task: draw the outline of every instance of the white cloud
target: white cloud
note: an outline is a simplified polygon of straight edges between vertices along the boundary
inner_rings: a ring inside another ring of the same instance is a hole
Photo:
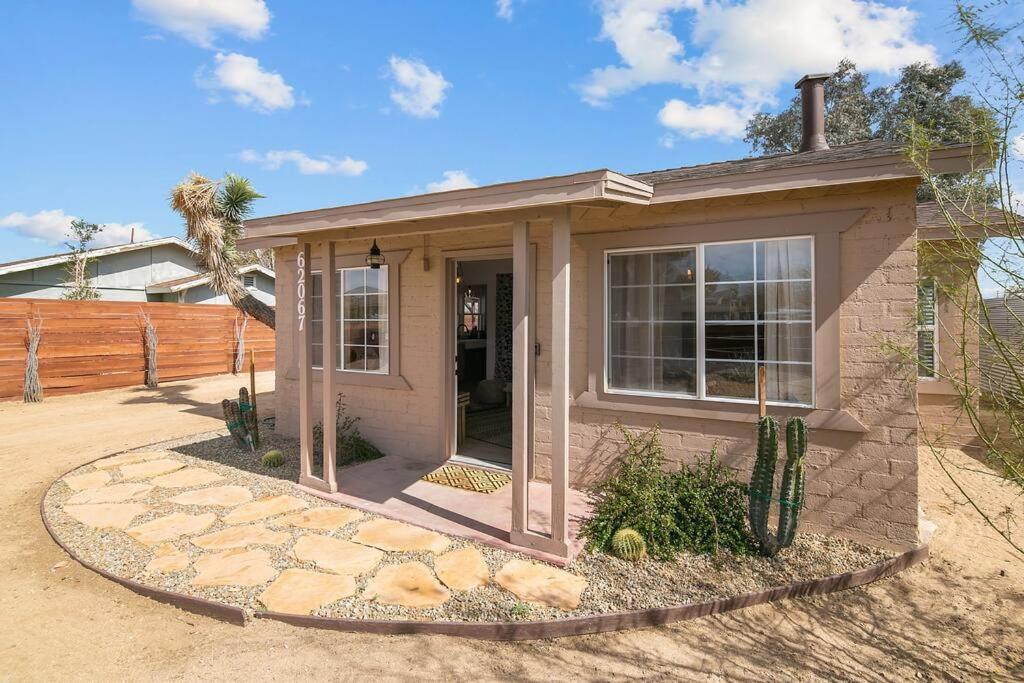
[[[726,103],[693,105],[678,99],[668,100],[658,114],[658,120],[664,126],[688,138],[717,137],[726,139],[741,137],[744,132],[746,123],[754,111],[747,109],[738,108]],[[670,148],[672,143],[667,143]]]
[[[391,90],[390,97],[405,113],[421,118],[437,118],[440,113],[440,106],[452,84],[445,80],[441,72],[429,69],[422,61],[392,56],[389,60],[390,73],[396,84]]]
[[[612,98],[650,84],[674,84],[692,91],[701,103],[690,105],[688,121],[700,119],[694,110],[710,114],[715,106],[726,105],[733,110],[752,111],[774,103],[778,88],[806,73],[832,71],[841,59],[850,58],[864,71],[893,73],[910,62],[936,62],[935,47],[914,40],[913,31],[917,15],[905,7],[891,7],[868,0],[819,0],[795,3],[790,0],[747,0],[743,2],[723,2],[719,0],[601,0],[602,38],[613,42],[622,63],[594,69],[578,87],[584,101],[596,106],[606,105]],[[709,134],[722,136],[743,134],[731,115],[723,111],[727,118],[718,125],[699,124],[713,131]],[[673,17],[685,12],[688,44],[673,32]]]
[[[277,170],[287,163],[293,164],[300,173],[306,175],[315,175],[338,174],[350,176],[359,176],[367,170],[368,165],[365,161],[353,159],[349,156],[338,158],[328,155],[313,158],[298,150],[273,150],[262,154],[250,149],[242,151],[239,155],[242,161],[249,163],[257,163],[270,170]]]
[[[52,245],[61,245],[68,239],[67,232],[76,216],[66,214],[60,209],[43,210],[31,215],[20,212],[15,212],[0,218],[0,228],[7,229],[25,237],[45,242]],[[129,224],[113,223],[100,224],[104,227],[96,237],[91,247],[103,247],[127,243],[131,241],[133,228],[135,241],[149,240],[157,237],[152,232],[143,227],[143,223],[138,222]]]
[[[211,48],[218,33],[229,33],[252,41],[260,38],[268,31],[271,15],[264,0],[132,0],[133,5],[143,19],[203,47]]]
[[[439,181],[431,182],[427,184],[426,188],[429,193],[471,188],[477,187],[478,183],[473,179],[463,170],[448,170],[443,172],[443,179]]]
[[[514,9],[513,6],[513,0],[496,0],[496,13],[499,18],[508,21],[512,21]]]
[[[1013,156],[1020,160],[1024,160],[1024,132],[1013,139],[1011,143],[1011,149]]]
[[[263,70],[256,58],[236,53],[218,53],[215,57],[215,66],[211,75],[207,76],[204,69],[197,76],[197,83],[202,87],[213,90],[225,91],[231,94],[233,100],[241,106],[263,112],[269,112],[276,109],[291,109],[296,102],[292,87],[288,85],[280,74]]]

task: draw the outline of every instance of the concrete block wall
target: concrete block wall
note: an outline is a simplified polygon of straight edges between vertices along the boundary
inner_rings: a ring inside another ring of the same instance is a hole
[[[574,232],[617,230],[654,225],[684,225],[765,216],[863,208],[867,214],[841,236],[841,366],[842,406],[868,427],[867,434],[817,430],[810,435],[805,528],[900,547],[917,543],[917,420],[916,381],[898,354],[886,350],[886,343],[914,347],[917,267],[915,248],[914,189],[911,183],[888,183],[769,196],[690,203],[669,214],[665,209],[637,209],[610,216],[588,211],[579,221],[574,215]],[[441,372],[443,335],[441,302],[442,251],[511,244],[509,228],[432,234],[426,247],[421,236],[383,240],[382,249],[413,249],[401,269],[401,371],[413,390],[342,387],[364,433],[388,453],[441,460]],[[572,486],[586,489],[610,474],[621,451],[621,435],[612,427],[616,420],[636,430],[660,425],[670,467],[676,468],[708,456],[712,449],[745,480],[753,466],[754,428],[747,423],[626,413],[572,406],[570,410],[570,474]],[[542,351],[536,362],[534,477],[549,478],[551,441],[550,406],[550,224],[533,224],[530,237],[537,247],[536,336]],[[294,249],[282,249],[277,252],[278,376],[276,397],[278,426],[285,434],[296,434],[298,382],[293,343],[281,332],[294,329]],[[576,396],[587,386],[587,296],[602,294],[588,292],[585,251],[573,242],[571,326],[573,345],[570,382]],[[339,253],[366,253],[368,242],[339,244]],[[423,254],[430,256],[431,270],[423,271]],[[319,407],[319,383],[314,390]]]

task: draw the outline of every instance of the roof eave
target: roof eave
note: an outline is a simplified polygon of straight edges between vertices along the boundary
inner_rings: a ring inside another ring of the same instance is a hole
[[[656,204],[746,194],[855,183],[920,178],[921,174],[904,154],[893,154],[880,156],[780,168],[656,183],[651,204]],[[931,172],[942,174],[964,172],[978,168],[978,158],[970,147],[953,146],[934,150],[928,159]]]
[[[589,172],[424,195],[254,219],[245,222],[246,238],[240,244],[245,248],[256,248],[251,245],[258,239],[282,237],[298,237],[323,230],[338,229],[448,218],[473,214],[491,214],[498,212],[586,203],[624,203],[647,204],[654,192],[653,186],[608,169]]]

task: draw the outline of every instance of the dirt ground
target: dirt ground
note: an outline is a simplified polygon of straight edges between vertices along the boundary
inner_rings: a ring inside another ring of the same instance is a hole
[[[661,628],[537,642],[490,643],[435,636],[373,636],[301,629],[262,620],[242,629],[143,598],[77,565],[46,535],[37,508],[46,486],[64,471],[106,453],[218,428],[218,400],[236,391],[240,379],[228,376],[169,384],[157,390],[130,389],[51,399],[39,405],[0,403],[0,550],[0,680],[255,680],[380,678],[384,680],[607,679],[626,677],[675,678],[711,680],[1024,680],[1024,566],[966,505],[929,454],[922,452],[921,496],[928,518],[937,524],[930,561],[895,578],[829,596],[784,602]],[[985,472],[962,472],[973,490],[984,490],[990,502],[1020,507],[1020,501]],[[272,389],[272,374],[258,377],[260,392]],[[978,465],[961,457],[962,465],[976,470]]]

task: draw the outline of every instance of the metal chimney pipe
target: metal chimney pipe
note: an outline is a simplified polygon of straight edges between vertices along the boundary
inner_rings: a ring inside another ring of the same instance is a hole
[[[831,74],[807,74],[796,83],[795,87],[801,91],[802,116],[802,134],[799,152],[816,151],[829,149],[825,134],[825,119],[824,82],[829,79]]]

